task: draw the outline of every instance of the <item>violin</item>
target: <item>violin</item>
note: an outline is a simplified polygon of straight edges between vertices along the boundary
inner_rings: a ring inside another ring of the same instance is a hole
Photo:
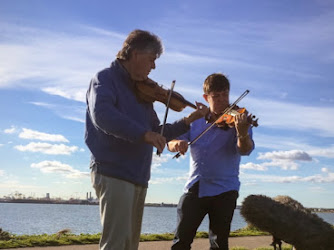
[[[229,111],[225,113],[216,120],[215,123],[217,126],[218,127],[223,129],[226,130],[235,126],[235,117],[236,115],[245,113],[247,115],[248,113],[249,112],[245,109],[247,108],[240,108],[237,106],[234,107],[234,108]],[[258,127],[258,118],[256,119],[255,120],[256,116],[254,115],[250,116],[247,116],[247,119],[249,123],[250,124],[255,127]]]
[[[220,126],[220,124],[223,129],[228,129],[230,125],[231,126],[234,127],[235,125],[234,120],[235,122],[234,117],[238,114],[242,113],[247,112],[245,108],[239,108],[236,104],[242,99],[249,93],[249,90],[246,90],[241,96],[237,98],[237,100],[226,108],[223,112],[218,119],[217,119],[208,127],[203,131],[195,138],[190,142],[189,141],[188,146],[192,145],[193,144],[197,141],[214,126]],[[258,125],[257,120],[259,119],[253,120],[256,116],[250,116],[249,121],[253,126],[257,127]],[[179,158],[181,155],[180,151],[172,158]]]
[[[152,103],[156,101],[163,103],[167,106],[169,94],[170,90],[165,89],[156,82],[149,78],[144,81],[135,81],[135,92],[138,99],[143,102],[147,102]],[[177,92],[173,91],[169,103],[169,107],[175,111],[180,112],[188,106],[192,108],[197,109],[196,105],[186,100],[182,95]]]

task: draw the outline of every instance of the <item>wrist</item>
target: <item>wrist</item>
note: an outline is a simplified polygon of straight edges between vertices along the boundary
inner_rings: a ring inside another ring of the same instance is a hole
[[[244,135],[240,134],[237,134],[237,138],[242,140],[243,139],[248,138],[249,137],[249,133],[247,132],[248,133]]]
[[[191,122],[189,116],[188,117],[184,117],[183,120],[186,125],[189,126]]]

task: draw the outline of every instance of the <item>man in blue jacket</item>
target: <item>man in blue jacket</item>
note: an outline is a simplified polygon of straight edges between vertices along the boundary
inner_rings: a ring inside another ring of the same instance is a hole
[[[152,159],[153,145],[160,153],[164,149],[166,142],[186,132],[191,122],[205,115],[207,108],[201,104],[199,108],[188,116],[171,124],[166,124],[164,128],[164,136],[160,135],[161,126],[152,102],[143,102],[139,100],[135,92],[135,81],[149,81],[148,76],[151,70],[155,68],[155,61],[163,52],[162,44],[159,38],[150,32],[139,30],[133,30],[124,41],[122,49],[118,52],[116,60],[112,62],[110,67],[98,72],[91,81],[86,97],[87,107],[85,141],[92,154],[90,163],[92,183],[100,203],[100,209],[101,223],[103,228],[100,243],[100,250],[134,250],[138,248],[142,218]]]

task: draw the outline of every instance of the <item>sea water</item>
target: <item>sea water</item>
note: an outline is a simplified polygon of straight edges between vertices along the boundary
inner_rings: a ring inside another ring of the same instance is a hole
[[[8,203],[0,203],[0,228],[13,234],[53,234],[61,230],[66,228],[70,229],[72,233],[77,234],[83,233],[94,234],[101,232],[101,227],[99,215],[99,209],[98,205],[80,205],[58,204]],[[142,234],[150,234],[173,233],[176,227],[177,217],[176,207],[145,207],[142,226]],[[240,210],[236,208],[231,227],[232,231],[242,228],[247,224],[240,214]],[[319,213],[317,214],[330,224],[334,224],[334,213]],[[208,231],[208,219],[206,216],[197,231]]]

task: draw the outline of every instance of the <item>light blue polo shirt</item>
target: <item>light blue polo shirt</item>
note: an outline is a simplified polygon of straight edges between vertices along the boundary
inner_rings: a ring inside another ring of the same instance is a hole
[[[234,190],[239,191],[240,187],[239,174],[239,168],[241,156],[237,148],[237,140],[235,128],[230,128],[227,130],[214,126],[196,142],[190,146],[190,170],[188,180],[184,188],[184,192],[188,192],[189,188],[199,180],[199,197],[215,196],[228,191]],[[185,140],[190,142],[208,127],[212,124],[206,122],[205,118],[201,118],[191,124],[191,129],[185,134],[177,138]],[[250,127],[249,132],[250,137],[252,140],[252,130]],[[245,155],[248,155],[254,150],[254,145],[253,148]]]

